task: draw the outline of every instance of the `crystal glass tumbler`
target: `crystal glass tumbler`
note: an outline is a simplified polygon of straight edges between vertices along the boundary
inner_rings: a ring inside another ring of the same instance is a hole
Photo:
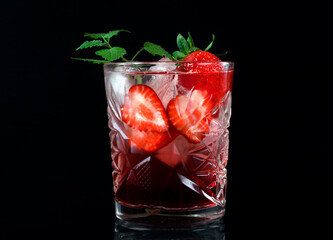
[[[229,142],[228,132],[231,110],[231,95],[234,64],[230,62],[196,62],[166,61],[154,62],[119,62],[104,64],[104,71],[110,133],[112,166],[113,166],[113,182],[115,197],[116,215],[119,219],[146,224],[169,223],[169,224],[192,223],[220,218],[225,213],[228,151]]]

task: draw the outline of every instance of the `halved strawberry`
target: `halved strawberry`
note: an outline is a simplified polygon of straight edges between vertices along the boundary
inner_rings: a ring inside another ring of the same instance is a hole
[[[182,95],[178,95],[170,101],[167,107],[167,114],[170,121],[176,129],[178,131],[182,134],[186,136],[191,142],[198,143],[204,137],[203,133],[209,130],[209,126],[211,118],[211,114],[210,112],[214,106],[210,95],[205,91],[193,90],[190,96]]]
[[[127,130],[127,135],[129,138],[131,143],[141,149],[147,152],[153,152],[167,144],[172,140],[172,136],[171,135],[168,131],[166,132],[146,131],[141,131],[137,129],[131,128]]]
[[[178,89],[182,93],[181,89],[190,90],[192,89],[205,90],[212,95],[216,105],[224,97],[232,84],[227,82],[231,80],[227,77],[222,66],[219,58],[213,54],[206,51],[197,51],[190,54],[184,58],[184,61],[190,61],[187,63],[183,63],[182,65],[178,66],[178,70],[189,74],[180,74],[178,80]]]
[[[121,112],[122,120],[128,125],[133,128],[144,131],[149,131],[164,132],[168,130],[169,125],[165,111],[163,106],[160,100],[154,90],[149,87],[145,85],[133,85],[129,90],[128,94],[125,98],[124,104],[121,108]]]
[[[153,152],[165,146],[175,139],[179,134],[174,128],[173,126],[170,126],[168,131],[164,132],[149,131],[141,131],[137,129],[126,126],[125,132],[129,140],[130,145],[141,149],[147,152]]]

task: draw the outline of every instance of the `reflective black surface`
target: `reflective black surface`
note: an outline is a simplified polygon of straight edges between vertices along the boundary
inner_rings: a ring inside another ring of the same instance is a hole
[[[187,239],[200,240],[204,239],[211,240],[225,240],[225,225],[223,220],[217,220],[199,227],[195,227],[186,229],[173,229],[173,228],[161,230],[156,229],[148,230],[134,230],[129,228],[128,223],[118,220],[115,224],[115,233],[114,240],[121,240],[125,239],[132,240],[140,239],[155,240],[159,239],[163,240],[166,239],[183,240]]]

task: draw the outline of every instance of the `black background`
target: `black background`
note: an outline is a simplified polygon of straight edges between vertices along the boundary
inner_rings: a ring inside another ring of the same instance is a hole
[[[130,57],[147,41],[159,44],[171,52],[176,50],[176,37],[179,32],[185,35],[190,32],[198,46],[204,48],[211,40],[212,32],[217,36],[211,52],[217,53],[230,52],[223,60],[235,61],[235,66],[228,174],[227,212],[225,217],[226,239],[305,237],[322,235],[329,226],[329,210],[331,190],[333,186],[331,169],[332,153],[332,102],[331,97],[332,83],[331,20],[329,6],[317,1],[302,4],[277,2],[207,1],[103,2],[75,1],[58,2],[56,1],[17,1],[2,3],[1,14],[0,117],[0,157],[1,195],[0,220],[2,239],[14,239],[19,236],[40,235],[47,239],[80,238],[113,239],[114,217],[110,153],[102,66],[75,61],[69,58],[88,56],[74,50],[85,40],[82,35],[86,32],[104,32],[117,29],[130,29],[132,34],[122,33],[114,39],[115,44],[126,48]],[[147,60],[150,56],[142,54],[140,60]]]

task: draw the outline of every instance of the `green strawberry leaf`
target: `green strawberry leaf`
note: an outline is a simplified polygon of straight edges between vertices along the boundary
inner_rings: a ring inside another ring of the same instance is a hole
[[[190,53],[198,51],[201,51],[201,49],[197,47],[193,46],[195,47],[191,47],[189,50],[189,54]]]
[[[144,45],[144,50],[145,50],[154,56],[157,55],[161,56],[162,57],[166,57],[170,59],[171,60],[175,60],[171,54],[169,53],[163,48],[159,45],[149,42],[145,42]]]
[[[177,59],[178,60],[180,60],[184,58],[185,56],[185,54],[179,51],[175,51],[174,53],[173,51],[173,57]]]
[[[95,52],[95,54],[100,56],[104,58],[105,60],[112,61],[116,60],[122,57],[126,54],[126,50],[124,48],[118,47],[113,47],[110,49],[102,49]]]
[[[80,50],[93,47],[100,47],[105,45],[105,43],[100,40],[94,40],[90,41],[86,41],[79,46],[76,50],[76,51],[79,50]]]
[[[177,45],[180,51],[187,55],[188,55],[189,46],[187,40],[180,34],[178,34],[177,39]]]
[[[190,49],[194,47],[195,46],[194,43],[193,39],[188,31],[188,35],[187,42]]]
[[[212,36],[212,42],[208,45],[204,51],[208,51],[212,46],[215,39],[215,35],[213,33]]]
[[[71,58],[71,59],[84,61],[89,62],[96,64],[101,64],[108,63],[109,61],[94,59],[77,58]]]
[[[228,54],[228,51],[225,52],[220,54],[214,54],[219,57],[224,56]]]

